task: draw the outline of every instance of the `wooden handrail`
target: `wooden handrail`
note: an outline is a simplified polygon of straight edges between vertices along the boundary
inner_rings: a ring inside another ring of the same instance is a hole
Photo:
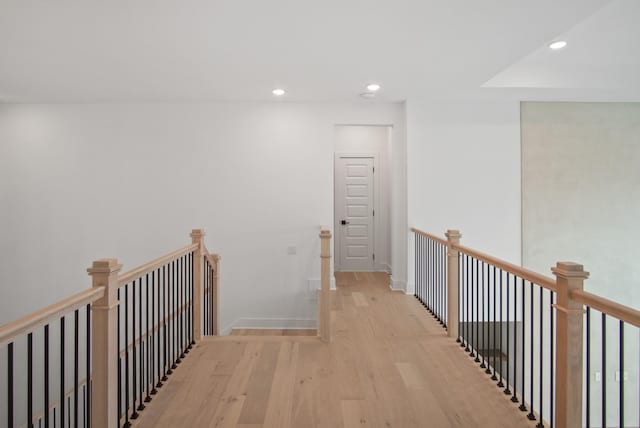
[[[119,288],[130,282],[144,275],[153,271],[169,262],[170,262],[182,256],[198,249],[199,245],[197,244],[190,244],[173,252],[163,256],[133,269],[118,276]]]
[[[411,228],[411,231],[429,239],[433,240],[440,243],[444,245],[448,245],[448,241],[447,240],[440,237],[436,236],[415,228]]]
[[[570,290],[570,297],[574,300],[582,304],[586,305],[603,313],[614,317],[620,320],[640,328],[640,311],[634,309],[607,299],[588,292],[583,290]]]
[[[554,279],[497,258],[459,244],[453,244],[452,248],[477,259],[483,261],[531,282],[544,288],[545,288],[557,293],[556,281]]]
[[[97,300],[103,297],[105,291],[104,287],[98,287],[85,290],[59,302],[46,307],[40,310],[0,327],[0,347],[14,340],[19,336],[30,333],[36,329],[59,319],[63,316]]]

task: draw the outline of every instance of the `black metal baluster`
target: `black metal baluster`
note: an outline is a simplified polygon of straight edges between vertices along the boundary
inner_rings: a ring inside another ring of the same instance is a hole
[[[524,278],[521,278],[521,286],[522,304],[521,308],[522,328],[521,352],[522,362],[521,371],[522,375],[521,398],[521,404],[518,408],[523,412],[527,410],[525,403],[525,347],[526,342],[525,338],[526,332],[525,326],[526,314],[525,315],[526,310],[525,305],[526,307],[525,282]],[[514,397],[515,395],[515,386],[514,388]]]
[[[163,382],[167,381],[168,378],[167,375],[168,374],[167,367],[169,363],[168,344],[168,313],[167,315],[168,307],[168,288],[169,266],[165,265],[163,268],[163,275],[164,279],[163,284],[163,322],[162,320],[163,328],[163,376],[161,380]]]
[[[187,258],[188,264],[187,287],[189,299],[188,297],[189,304],[188,307],[188,344],[186,352],[188,353],[194,344],[193,339],[194,339],[193,332],[193,280],[192,282],[193,274],[193,253],[189,253]]]
[[[601,315],[602,331],[602,379],[602,407],[601,405],[602,413],[602,427],[606,427],[606,369],[606,316],[603,312]]]
[[[7,427],[14,427],[14,399],[13,376],[13,353],[14,345],[11,341],[7,346]]]
[[[186,270],[185,255],[180,260],[182,274],[181,275],[180,292],[181,296],[180,319],[181,326],[180,331],[181,337],[180,335],[181,352],[180,359],[184,359],[185,355],[184,351],[185,347],[186,330],[185,327],[186,315],[185,311],[186,301],[185,296]]]
[[[418,234],[415,232],[413,232],[413,259],[414,261],[413,274],[415,282],[415,287],[413,291],[414,297],[418,298],[418,294],[420,294],[418,286],[419,282],[418,281],[418,268],[420,261],[418,257]],[[205,265],[204,267],[204,271],[207,272],[207,258],[205,257],[204,261]],[[205,285],[205,295],[207,290]],[[205,336],[207,333],[205,330]],[[207,300],[205,296],[205,301]]]
[[[86,384],[84,384],[83,387],[83,391],[82,395],[83,399],[83,410],[84,408],[83,415],[83,427],[85,427],[86,428],[89,424],[87,420],[87,415],[88,417],[87,410],[87,393]]]
[[[129,358],[128,333],[129,329],[128,325],[129,317],[129,300],[128,283],[125,286],[125,305],[124,309],[125,321],[124,329],[125,335],[124,347],[125,351],[125,407],[125,422],[124,427],[126,428],[130,427],[129,416],[130,393],[129,384],[130,379],[129,372]],[[134,407],[134,412],[135,410],[135,404]]]
[[[143,282],[141,276],[138,283],[138,330],[139,342],[138,340],[139,348],[139,393],[138,402],[139,404],[137,410],[141,411],[145,409],[145,406],[143,402],[143,398],[144,366],[144,358],[143,337],[142,302],[142,296]],[[135,335],[134,338],[134,350],[136,345]]]
[[[619,427],[624,427],[624,361],[624,323],[621,319],[619,322],[619,384]]]
[[[510,301],[509,297],[510,281],[510,273],[506,272],[506,330],[506,360],[505,383],[505,388],[504,392],[507,396],[511,394],[509,387],[509,379],[512,379],[510,375],[509,367],[510,355],[510,329],[509,322],[510,314],[509,305]]]
[[[173,294],[173,288],[174,262],[172,261],[168,267],[168,281],[167,285],[168,299],[168,304],[166,322],[168,329],[167,333],[168,337],[167,370],[167,375],[170,375],[174,372],[172,367],[176,366],[172,364],[173,356],[173,307],[174,303]]]
[[[49,370],[50,372],[49,363],[49,338],[50,328],[48,323],[44,327],[44,393],[44,414],[45,428],[49,428],[49,407],[50,403],[49,398]]]
[[[475,263],[474,271],[473,276],[474,281],[473,281],[476,285],[476,315],[474,318],[476,327],[475,342],[474,347],[476,351],[476,357],[473,361],[479,364],[480,360],[480,279],[478,274],[480,270],[479,271],[478,264],[478,259],[474,259]]]
[[[429,243],[427,239],[423,237],[422,242],[423,249],[422,250],[422,263],[421,263],[423,267],[422,272],[422,279],[424,290],[424,296],[423,304],[428,311],[431,312],[430,304],[430,300],[431,292],[430,294],[429,273]]]
[[[504,387],[503,378],[503,363],[502,359],[503,351],[502,353],[503,345],[503,272],[500,268],[499,283],[499,287],[500,291],[499,296],[499,305],[500,309],[499,314],[500,325],[499,330],[499,345],[500,353],[499,357],[500,361],[499,380],[497,386],[501,388]],[[508,365],[508,358],[507,363]]]
[[[419,238],[419,262],[420,286],[419,301],[426,307],[425,303],[427,298],[426,277],[425,273],[426,269],[425,248],[425,241],[421,235]]]
[[[431,272],[430,245],[430,241],[426,238],[422,241],[424,241],[424,246],[425,248],[423,258],[424,256],[424,264],[425,268],[424,272],[425,294],[425,306],[433,316],[432,305],[432,297],[431,276],[430,278]]]
[[[67,424],[68,428],[71,428],[71,397],[68,397],[67,402],[67,412],[69,416],[69,417],[67,420]]]
[[[137,366],[138,362],[137,357],[136,334],[136,281],[134,279],[132,287],[132,367],[133,371],[132,382],[132,410],[131,419],[136,420],[139,415],[137,411],[136,405],[137,397],[137,383],[138,379],[137,372]]]
[[[205,287],[204,296],[204,325],[203,329],[205,335],[209,335],[209,297],[209,267],[208,262],[206,256],[204,258],[204,289]],[[419,268],[418,264],[416,264],[415,275],[416,273],[416,285],[415,289],[416,297],[420,302],[420,296],[419,298],[420,291],[419,286],[420,288],[419,279]],[[420,262],[419,261],[416,254],[416,263]]]
[[[591,362],[590,358],[591,354],[590,321],[590,316],[591,308],[588,306],[586,306],[586,352],[585,350],[586,356],[586,391],[585,416],[586,428],[590,428],[590,418],[591,414],[590,410],[591,394]]]
[[[186,325],[185,348],[185,354],[188,354],[190,352],[191,344],[191,306],[190,283],[190,272],[191,266],[190,259],[191,253],[188,253],[185,260],[186,266],[185,298],[186,302]]]
[[[462,311],[461,308],[463,296],[462,293],[462,274],[463,270],[462,265],[462,257],[460,253],[458,253],[458,282],[457,286],[458,290],[458,304],[457,308],[458,332],[457,343],[463,344],[461,338],[462,334],[461,323],[461,315]]]
[[[438,318],[441,325],[444,325],[444,315],[443,304],[444,300],[443,295],[443,291],[441,281],[441,271],[440,250],[440,244],[434,241],[435,271],[436,276],[434,281],[436,285],[438,298],[437,302],[438,312]]]
[[[465,351],[470,353],[469,342],[470,335],[469,322],[470,319],[469,314],[469,295],[470,297],[469,290],[470,286],[469,285],[469,256],[465,253],[465,285],[466,289],[465,300],[465,310],[466,314],[465,321],[465,331],[466,329],[465,338]]]
[[[479,303],[482,310],[479,314],[479,325],[482,329],[481,335],[479,335],[479,342],[482,341],[482,346],[479,343],[478,350],[482,350],[482,358],[480,368],[486,368],[485,361],[486,348],[485,335],[485,307],[485,276],[484,278],[485,263],[481,262],[479,265],[478,279],[479,287]]]
[[[536,428],[544,428],[543,417],[543,378],[544,374],[543,365],[543,357],[544,339],[543,330],[544,326],[543,313],[543,305],[544,289],[540,285],[539,302],[540,300],[539,321],[540,338],[539,355],[539,422],[536,426]],[[531,405],[533,414],[533,398]],[[533,324],[533,317],[532,319],[532,326]],[[552,385],[549,386],[552,388]],[[532,312],[533,314],[533,307]],[[533,384],[533,377],[532,382]]]
[[[435,241],[433,241],[433,273],[434,277],[433,279],[433,283],[436,289],[436,300],[435,304],[436,308],[436,312],[438,315],[438,321],[440,321],[440,325],[442,325],[442,291],[440,288],[440,257],[439,244]]]
[[[118,303],[117,312],[117,351],[118,355],[117,388],[118,395],[117,401],[117,405],[118,425],[119,427],[119,422],[122,416],[122,372],[121,349],[121,338],[120,340],[121,332],[121,313],[120,306],[121,308],[120,299],[120,290],[118,287],[117,292]]]
[[[497,322],[496,309],[496,298],[497,300],[496,287],[497,284],[496,279],[496,273],[497,269],[496,266],[493,266],[493,321],[492,325],[493,329],[492,343],[493,363],[493,373],[491,377],[492,381],[497,381],[496,368],[496,337],[497,330],[496,326]]]
[[[60,337],[60,412],[61,422],[60,426],[64,428],[65,416],[64,402],[65,394],[65,317],[63,316],[60,320],[61,324]]]
[[[426,265],[425,279],[427,286],[427,307],[433,316],[437,318],[434,307],[433,303],[435,300],[435,289],[433,286],[433,281],[432,277],[433,273],[433,265],[431,256],[432,254],[432,243],[430,239],[425,239],[425,244],[427,248],[426,256],[427,258],[425,259]]]
[[[516,403],[519,401],[516,395],[517,391],[517,277],[514,273],[513,307],[514,317],[514,324],[513,328],[514,332],[513,345],[513,364],[514,368],[513,373],[513,394],[511,398],[512,402]]]
[[[182,282],[183,273],[182,258],[178,258],[178,276],[176,285],[177,289],[177,309],[176,313],[177,325],[177,345],[178,343],[177,352],[177,364],[180,364],[182,359],[184,356],[182,352],[182,303],[183,305],[182,296]]]
[[[89,427],[91,426],[91,399],[92,385],[91,378],[92,380],[91,371],[91,348],[92,344],[91,331],[91,304],[86,304],[86,360],[85,364],[86,372],[86,380],[87,384],[85,404],[86,426]]]
[[[146,367],[145,374],[146,374],[145,389],[146,394],[145,399],[146,404],[151,401],[150,390],[149,385],[153,385],[153,381],[151,379],[151,366],[152,362],[150,340],[149,320],[150,316],[149,311],[150,292],[149,283],[149,275],[147,272],[145,282],[146,311],[145,314],[146,322],[145,345],[144,349],[146,350],[145,357],[146,355],[145,362]],[[155,270],[152,274],[152,279],[155,272]]]
[[[151,382],[150,384],[151,388],[150,394],[153,395],[157,394],[156,383],[156,357],[159,361],[159,353],[155,353],[158,345],[157,334],[159,334],[159,324],[156,330],[156,284],[156,273],[159,273],[159,269],[155,269],[152,274],[151,297],[151,313],[152,319],[151,326],[151,342],[152,346],[150,347],[151,351],[150,358]],[[157,301],[159,302],[159,297]]]
[[[534,333],[534,295],[533,284],[534,283],[530,282],[530,348],[530,393],[530,412],[527,416],[529,420],[535,420],[534,407],[534,359],[533,341]],[[525,401],[523,394],[523,405]],[[540,348],[542,348],[542,343],[540,343]]]
[[[476,280],[475,273],[475,259],[471,256],[470,281],[471,281],[470,288],[471,297],[470,300],[470,317],[471,324],[470,328],[471,332],[470,334],[471,342],[470,357],[475,357],[474,353],[476,348],[475,326],[476,326],[475,320],[476,316],[475,308],[474,291]]]
[[[442,283],[443,307],[443,319],[444,327],[448,329],[447,322],[449,309],[448,305],[447,268],[448,261],[447,258],[447,246],[443,244],[441,246],[441,261]]]
[[[420,302],[422,301],[421,296],[421,283],[420,279],[421,267],[421,260],[420,256],[421,246],[420,235],[416,235],[415,240],[416,238],[416,246],[415,263],[416,285],[416,297]],[[205,271],[205,277],[208,276],[208,265]],[[207,260],[205,255],[205,264],[207,264]]]
[[[74,422],[73,426],[76,427],[78,426],[79,415],[78,410],[79,399],[78,394],[79,372],[79,311],[75,309],[74,316],[74,387],[73,394]]]
[[[549,368],[550,376],[550,397],[549,401],[550,407],[550,413],[549,424],[550,428],[552,428],[554,423],[554,355],[554,334],[555,330],[554,323],[554,292],[550,291],[550,335],[550,370]],[[590,355],[587,352],[587,361]],[[588,377],[588,370],[587,375]]]
[[[33,427],[33,333],[29,333],[27,336],[27,346],[28,350],[27,361],[27,425],[29,428]]]
[[[196,344],[195,329],[195,323],[200,321],[195,319],[194,313],[195,305],[195,285],[193,279],[194,274],[195,270],[193,269],[193,265],[195,261],[195,252],[192,252],[191,255],[191,344],[190,348]]]
[[[466,305],[466,295],[464,294],[465,288],[465,278],[464,253],[459,252],[459,294],[460,298],[459,313],[459,326],[460,346],[464,348],[466,339],[465,334],[466,318],[463,326],[462,322],[462,317],[464,316]]]
[[[174,371],[177,367],[176,361],[177,349],[177,333],[176,329],[177,317],[177,263],[172,261],[172,267],[173,279],[171,284],[172,294],[172,308],[171,321],[172,325],[171,329],[172,341],[172,351],[171,355],[172,365],[171,367]]]
[[[156,326],[155,317],[154,320],[154,347],[156,359],[156,370],[157,382],[153,381],[155,386],[151,394],[157,393],[157,388],[162,387],[161,378],[161,369],[160,362],[161,358],[160,351],[161,348],[160,331],[162,323],[161,318],[161,271],[158,267],[157,274],[157,282],[155,281],[156,275],[154,278],[153,293],[155,293],[156,287],[157,284],[157,299],[155,300],[154,318],[156,313],[157,315],[157,329]]]
[[[444,281],[445,275],[444,269],[445,265],[444,262],[444,258],[442,252],[443,245],[438,243],[439,251],[439,259],[440,257],[439,266],[439,270],[440,274],[439,277],[440,285],[441,307],[441,320],[443,327],[447,328],[446,324],[447,318],[447,302],[446,289]]]

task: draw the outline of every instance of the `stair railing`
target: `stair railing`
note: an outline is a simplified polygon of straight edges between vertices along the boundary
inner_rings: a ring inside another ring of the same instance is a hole
[[[7,427],[61,426],[128,427],[142,412],[197,342],[205,335],[216,335],[218,328],[219,256],[208,252],[204,244],[204,230],[196,229],[191,232],[191,244],[122,274],[117,258],[95,260],[88,272],[92,279],[92,288],[6,325],[0,327],[0,350],[6,347],[6,355],[0,355],[1,376],[0,383],[6,396],[0,414]]]
[[[578,263],[560,262],[552,269],[555,279],[529,270],[461,245],[459,230],[448,230],[445,239],[413,228],[415,249],[415,296],[486,373],[513,403],[541,428],[547,426],[574,428],[585,426],[638,426],[640,422],[638,368],[640,341],[640,312],[583,290],[584,282],[589,275]]]

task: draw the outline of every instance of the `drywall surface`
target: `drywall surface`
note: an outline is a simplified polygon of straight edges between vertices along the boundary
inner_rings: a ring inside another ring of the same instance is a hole
[[[374,222],[375,226],[375,252],[376,256],[374,270],[391,271],[391,232],[390,228],[391,182],[391,159],[393,147],[391,140],[392,128],[385,126],[362,126],[340,125],[335,128],[335,148],[336,154],[352,154],[375,155],[378,163],[376,174],[375,214]],[[340,219],[336,219],[334,230],[338,228]],[[334,242],[337,246],[337,229]]]
[[[520,263],[520,175],[519,101],[470,95],[457,97],[407,102],[408,216],[409,226],[442,236],[447,229],[461,230],[463,244],[517,264]],[[414,245],[410,236],[408,248],[409,282],[414,283]]]
[[[637,262],[640,258],[640,229],[637,224],[640,217],[640,103],[537,103],[527,102],[522,104],[523,262],[528,267],[545,272],[559,260],[569,260],[584,264],[591,275],[584,287],[606,297],[630,304],[640,305],[640,294],[636,285],[640,283],[640,267]]]
[[[309,327],[316,318],[316,300],[309,279],[319,277],[319,225],[333,225],[334,126],[341,123],[394,126],[401,155],[404,147],[404,107],[399,104],[356,103],[350,104],[270,103],[115,104],[93,105],[2,105],[0,113],[0,324],[87,288],[91,284],[85,270],[96,258],[117,257],[127,270],[189,243],[191,228],[205,228],[208,250],[221,254],[221,326]]]
[[[640,103],[570,103],[526,102],[521,105],[522,125],[522,158],[523,262],[526,267],[545,273],[558,261],[573,261],[583,264],[591,276],[585,283],[586,290],[635,308],[640,308],[640,267],[638,263],[640,256],[638,220],[640,216]],[[625,330],[625,370],[626,374],[625,393],[626,425],[638,425],[638,352],[637,329],[628,326]],[[592,348],[590,380],[595,395],[592,399],[591,415],[594,421],[601,421],[600,395],[602,385],[600,313],[593,312],[591,332]],[[603,379],[608,391],[617,391],[620,385],[617,379],[619,329],[617,320],[609,318],[607,329],[607,376]],[[607,424],[617,425],[617,393],[608,406]]]

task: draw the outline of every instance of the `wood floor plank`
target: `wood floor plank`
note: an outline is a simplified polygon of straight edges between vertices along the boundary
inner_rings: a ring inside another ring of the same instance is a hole
[[[368,302],[363,293],[359,292],[352,292],[352,297],[356,306],[360,307],[369,306]]]
[[[249,380],[246,390],[247,401],[246,400],[239,419],[239,424],[262,424],[265,419],[267,405],[272,386],[273,378],[281,345],[278,343],[269,342],[264,344],[261,355]]]
[[[233,428],[238,422],[246,397],[246,387],[264,345],[262,342],[247,342],[244,352],[233,373],[221,398],[216,411],[212,419],[209,424],[210,427],[221,428]]]
[[[266,428],[290,428],[293,404],[293,393],[299,349],[300,344],[293,342],[286,342],[281,344],[268,402],[263,426]]]

